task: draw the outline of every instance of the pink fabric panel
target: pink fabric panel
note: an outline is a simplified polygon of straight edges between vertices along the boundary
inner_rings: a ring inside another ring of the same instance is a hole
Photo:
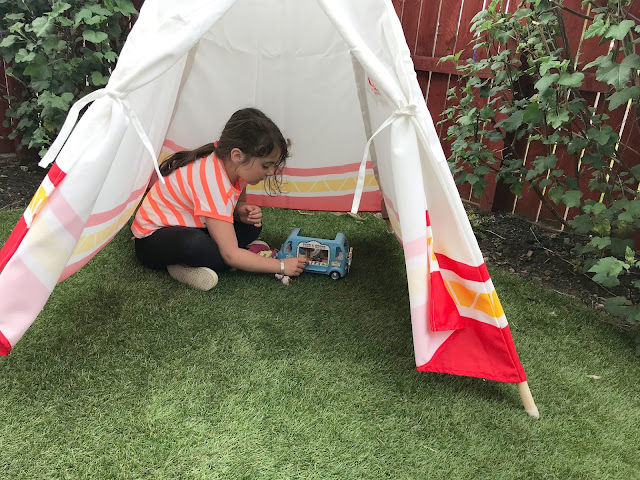
[[[13,345],[20,339],[40,312],[51,293],[51,289],[44,285],[22,260],[19,256],[14,256],[4,269],[0,278],[0,313],[0,330],[6,339]]]

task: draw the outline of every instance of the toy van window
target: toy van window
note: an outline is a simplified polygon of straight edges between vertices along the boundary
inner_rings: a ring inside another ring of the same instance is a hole
[[[329,267],[330,251],[329,246],[320,243],[316,241],[311,241],[309,242],[304,242],[299,244],[298,251],[298,256],[307,258],[309,266],[310,265],[325,267]]]
[[[284,252],[287,253],[291,253],[292,251],[292,244],[291,242],[287,242],[283,249]]]
[[[336,254],[335,259],[337,260],[341,260],[344,258],[342,249],[341,248],[337,248],[336,250]]]

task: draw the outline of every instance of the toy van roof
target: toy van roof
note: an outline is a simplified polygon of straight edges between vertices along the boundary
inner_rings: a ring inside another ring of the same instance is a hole
[[[321,242],[333,242],[337,243],[341,245],[348,245],[346,237],[342,232],[338,232],[334,240],[317,238],[311,237],[305,237],[300,235],[300,228],[294,228],[291,232],[284,243],[294,239],[298,242],[305,242],[315,240]]]

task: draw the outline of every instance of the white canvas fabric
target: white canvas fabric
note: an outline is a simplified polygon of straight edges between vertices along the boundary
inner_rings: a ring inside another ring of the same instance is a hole
[[[194,148],[214,140],[231,114],[241,107],[254,106],[264,111],[294,143],[285,174],[285,197],[267,197],[259,186],[248,191],[251,201],[259,205],[326,210],[377,210],[383,198],[396,236],[405,250],[417,368],[508,381],[523,381],[524,373],[514,350],[506,321],[462,205],[416,77],[403,32],[390,0],[146,0],[106,87],[79,101],[42,164],[56,163],[0,255],[0,264],[8,262],[0,275],[0,342],[8,353],[38,315],[56,283],[81,268],[126,224],[145,192],[157,160],[176,150]],[[463,362],[447,360],[455,349],[490,352],[483,363],[474,357]],[[28,296],[18,292],[25,281],[35,282]],[[76,124],[77,111],[90,102],[87,112]]]

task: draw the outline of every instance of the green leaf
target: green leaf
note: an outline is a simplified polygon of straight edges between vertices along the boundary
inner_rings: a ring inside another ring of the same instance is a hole
[[[95,15],[90,18],[85,20],[85,23],[88,25],[96,25],[104,21],[105,19],[106,18],[99,15]]]
[[[107,34],[103,32],[97,32],[90,30],[85,30],[82,35],[85,40],[92,43],[97,44],[101,43],[102,42],[108,38]]]
[[[578,233],[582,234],[586,234],[590,231],[592,227],[591,220],[589,215],[584,214],[582,215],[577,215],[574,219],[569,221],[570,226]]]
[[[610,125],[604,125],[600,128],[591,127],[587,132],[588,137],[596,141],[599,145],[603,146],[607,144],[613,138],[617,141],[617,135]]]
[[[48,16],[42,16],[44,17],[39,17],[33,20],[32,24],[33,30],[37,37],[44,37],[48,33],[50,29],[53,24],[53,19]]]
[[[559,128],[570,121],[569,113],[566,109],[562,108],[557,112],[550,112],[547,116],[548,121],[550,125],[554,128]]]
[[[84,21],[91,18],[93,14],[87,7],[83,8],[75,14],[74,19],[76,25],[78,25]]]
[[[620,91],[617,91],[608,98],[610,111],[614,110],[620,106],[628,103],[628,101],[636,98],[640,97],[640,86],[630,86],[632,87],[625,88]]]
[[[578,190],[569,190],[563,194],[561,199],[564,204],[568,207],[577,207],[581,204],[580,200],[584,194]]]
[[[583,209],[584,212],[587,213],[594,215],[598,215],[604,212],[607,208],[604,204],[600,203],[592,203],[594,204],[584,206]]]
[[[540,112],[539,103],[536,101],[532,101],[526,108],[524,112],[523,119],[524,123],[534,124],[538,124],[542,122],[543,118],[542,112]]]
[[[18,38],[16,35],[7,35],[9,36],[3,38],[2,42],[0,42],[0,48],[4,47],[8,47],[14,44],[15,42]]]
[[[97,4],[93,4],[86,7],[94,14],[106,17],[112,16],[110,15],[112,14],[110,10],[106,9],[101,6]]]
[[[95,71],[91,73],[91,81],[93,85],[98,86],[102,86],[107,84],[109,79],[109,77],[105,76],[103,76],[101,72]]]
[[[624,20],[616,25],[611,25],[608,29],[604,35],[604,37],[608,39],[623,40],[630,30],[635,26],[635,22],[632,20]]]
[[[622,296],[617,296],[615,297],[607,298],[604,303],[605,310],[613,315],[623,316],[627,317],[629,313],[634,313],[636,309],[630,306],[626,305],[627,299]]]
[[[25,13],[11,13],[13,14],[8,14],[4,16],[5,20],[13,21],[24,20],[25,15],[23,14]]]
[[[113,9],[119,12],[126,16],[134,15],[138,13],[133,3],[129,0],[115,0],[116,9]]]
[[[69,3],[59,1],[55,1],[53,5],[53,9],[52,13],[54,16],[58,16],[72,7]]]
[[[561,74],[557,82],[560,85],[571,87],[575,87],[576,88],[581,86],[584,78],[584,74],[579,72],[574,73],[565,73]]]
[[[584,149],[588,144],[587,140],[581,137],[575,137],[568,143],[567,148],[568,153],[572,154],[577,153]]]
[[[631,68],[626,68],[614,61],[609,56],[602,62],[601,62],[596,72],[596,80],[615,86],[618,91],[629,81],[631,74]]]
[[[586,39],[591,38],[595,36],[603,36],[607,31],[609,27],[608,21],[607,24],[601,20],[597,21],[594,21],[586,31],[584,37]]]
[[[559,186],[554,186],[556,187],[552,187],[548,192],[548,196],[557,206],[560,202],[565,189]]]
[[[625,259],[627,263],[631,264],[635,263],[635,251],[629,246],[627,246],[625,250]]]
[[[538,90],[541,95],[555,82],[560,78],[560,75],[556,73],[544,76],[539,80],[535,83],[534,87]]]
[[[49,79],[51,76],[51,71],[48,65],[44,62],[32,62],[24,69],[23,74],[32,78],[32,80],[40,80]]]
[[[545,188],[549,186],[553,183],[553,180],[548,178],[546,178],[544,179],[538,183],[538,186],[541,188]]]
[[[15,61],[19,63],[22,62],[29,62],[33,60],[35,58],[36,54],[33,52],[28,52],[26,49],[22,48],[16,53],[15,57]]]
[[[601,259],[587,271],[590,273],[595,273],[593,280],[602,285],[607,287],[611,287],[619,285],[618,275],[622,272],[623,269],[629,270],[629,265],[614,257],[606,257]]]
[[[104,58],[111,62],[113,62],[116,60],[117,56],[117,55],[115,52],[111,51],[104,53]]]
[[[611,238],[609,237],[594,237],[589,243],[599,249],[603,249],[610,245],[611,243]]]
[[[511,114],[508,118],[504,119],[497,123],[497,125],[502,127],[505,131],[510,132],[517,130],[521,126],[523,122],[524,112],[523,110],[517,110]]]

